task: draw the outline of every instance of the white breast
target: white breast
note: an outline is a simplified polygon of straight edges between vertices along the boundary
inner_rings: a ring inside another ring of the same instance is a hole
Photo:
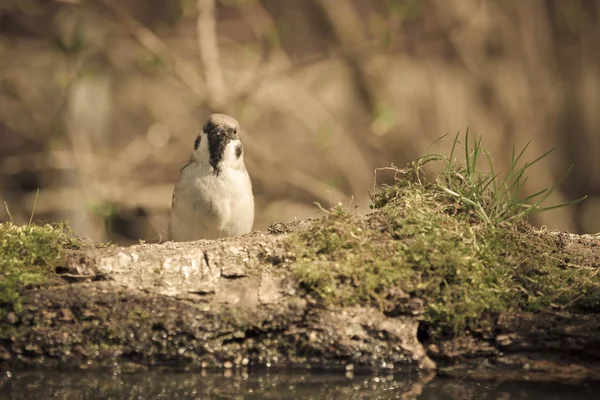
[[[201,239],[214,239],[248,233],[251,231],[254,219],[254,203],[251,182],[246,170],[223,166],[219,175],[215,174],[209,164],[192,162],[182,170],[181,175],[174,192],[174,201],[169,224],[169,235],[171,240],[180,241],[187,241]]]

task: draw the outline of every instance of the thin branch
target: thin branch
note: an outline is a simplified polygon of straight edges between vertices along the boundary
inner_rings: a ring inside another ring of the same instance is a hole
[[[127,31],[143,45],[148,50],[157,56],[167,61],[166,65],[172,65],[175,74],[183,84],[197,96],[203,102],[206,98],[206,85],[201,76],[197,73],[196,68],[192,63],[179,57],[173,53],[167,44],[157,36],[149,29],[123,11],[122,6],[115,5],[109,0],[105,0],[101,2],[112,11],[120,20],[123,26],[127,27]],[[122,29],[121,24],[114,24],[117,28]]]
[[[226,104],[227,99],[223,74],[219,59],[219,49],[217,40],[216,23],[216,7],[215,0],[197,0],[198,15],[197,22],[197,27],[198,43],[202,62],[204,66],[206,82],[208,87],[208,99],[209,107],[214,110],[221,110]]]

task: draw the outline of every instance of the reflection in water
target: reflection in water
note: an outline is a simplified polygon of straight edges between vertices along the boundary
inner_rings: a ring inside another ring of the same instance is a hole
[[[281,372],[228,370],[224,372],[169,372],[156,370],[130,373],[114,374],[108,371],[78,371],[22,370],[1,373],[0,382],[0,400],[51,399],[77,400],[82,399],[200,399],[211,398],[234,399],[422,399],[430,400],[479,399],[567,399],[572,400],[595,399],[600,385],[569,386],[554,384],[523,384],[479,383],[412,375],[362,375],[349,373],[313,372]]]

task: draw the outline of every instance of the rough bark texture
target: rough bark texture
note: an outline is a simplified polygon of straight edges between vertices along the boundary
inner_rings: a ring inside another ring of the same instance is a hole
[[[324,307],[306,294],[287,269],[290,258],[281,242],[291,229],[301,229],[304,223],[274,226],[270,233],[259,233],[224,240],[157,244],[88,250],[72,253],[55,284],[26,291],[23,311],[9,314],[3,326],[9,326],[9,338],[0,340],[0,367],[37,364],[84,367],[115,366],[121,369],[137,369],[152,365],[172,365],[178,367],[212,367],[233,368],[246,366],[311,367],[344,369],[433,370],[452,376],[520,380],[569,380],[600,379],[600,314],[534,314],[526,313],[499,315],[496,326],[486,331],[442,341],[421,337],[417,315],[388,317],[376,308],[357,307],[347,308]]]

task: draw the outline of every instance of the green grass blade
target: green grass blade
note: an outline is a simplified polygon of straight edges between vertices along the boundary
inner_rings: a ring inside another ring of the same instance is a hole
[[[468,146],[469,138],[469,129],[467,128],[465,135],[464,152],[465,150],[465,160],[466,166],[467,176],[469,176],[471,172],[470,161],[469,144]]]
[[[459,141],[459,136],[460,132],[457,132],[453,141],[453,142],[450,154],[450,160],[453,160],[454,155],[456,146]]]
[[[540,212],[547,211],[572,205],[576,204],[584,200],[589,196],[586,195],[582,197],[577,199],[572,200],[562,203],[551,206],[544,207],[540,207],[536,209],[536,212]]]
[[[553,148],[541,155],[533,161],[525,164],[524,168],[528,168],[532,166],[541,160],[546,157],[553,152],[554,152],[555,148]]]
[[[14,222],[7,202],[5,201],[4,200],[5,209],[9,218],[12,224],[13,221]]]
[[[39,193],[39,188],[37,188],[36,195],[34,201],[34,203],[30,217],[28,225],[31,225],[35,212],[37,204]]]
[[[529,140],[523,148],[515,160],[514,157],[514,147],[513,150],[513,159],[511,162],[511,166],[513,166],[513,167],[517,165],[527,149],[531,143],[531,140]]]
[[[518,200],[517,203],[522,204],[520,205],[525,205],[525,201],[526,202],[534,198],[538,197],[543,194],[549,190],[550,189],[546,188],[544,189],[539,191],[535,193]]]
[[[532,209],[535,210],[539,207],[539,205],[545,201],[556,189],[558,186],[562,184],[562,183],[573,167],[573,165],[571,165],[562,177],[546,192],[544,196],[533,205],[532,204]]]

